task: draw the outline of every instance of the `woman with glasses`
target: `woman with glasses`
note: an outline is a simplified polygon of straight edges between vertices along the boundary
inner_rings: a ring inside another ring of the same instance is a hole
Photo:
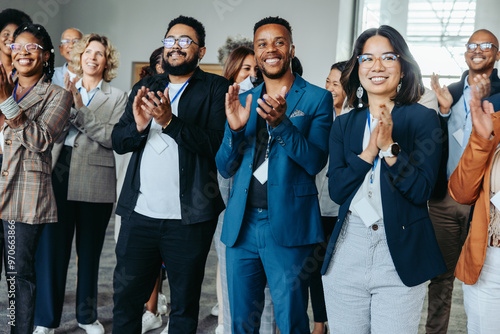
[[[9,46],[14,40],[13,36],[16,29],[21,25],[25,23],[32,23],[31,18],[25,13],[21,11],[16,9],[9,8],[0,12],[0,61],[3,65],[7,74],[14,70],[11,50]]]
[[[64,297],[67,270],[71,252],[73,237],[76,231],[77,276],[76,299],[75,307],[78,325],[90,334],[104,334],[104,328],[97,319],[97,288],[100,258],[106,231],[116,196],[116,181],[115,162],[111,142],[111,134],[113,127],[124,111],[127,100],[126,93],[111,86],[110,82],[116,75],[118,64],[118,53],[107,37],[95,34],[85,35],[73,50],[72,65],[80,79],[73,81],[66,80],[66,87],[72,93],[74,102],[66,133],[58,142],[54,150],[53,186],[58,208],[58,223],[50,226],[43,232],[37,252],[36,270],[38,283],[35,326],[35,334],[53,333],[60,323]]]
[[[57,221],[56,203],[51,184],[51,153],[54,142],[62,132],[68,118],[71,105],[71,94],[58,86],[50,84],[54,69],[54,51],[50,37],[41,25],[24,24],[17,28],[13,35],[14,40],[10,45],[13,64],[18,73],[14,82],[4,66],[0,64],[0,108],[2,116],[2,124],[0,135],[1,160],[0,187],[1,196],[0,209],[5,246],[6,273],[9,302],[9,317],[4,320],[11,326],[10,332],[18,334],[32,334],[36,284],[34,263],[37,245],[44,227]]]
[[[327,249],[323,270],[323,280],[328,319],[332,333],[417,333],[426,288],[425,281],[446,270],[436,240],[427,209],[427,202],[436,180],[442,144],[436,136],[440,128],[436,112],[417,103],[424,91],[420,83],[420,70],[402,36],[392,27],[382,26],[363,32],[357,39],[353,52],[341,79],[350,105],[356,109],[337,118],[332,129],[330,139],[329,193],[333,201],[340,204],[339,215]]]

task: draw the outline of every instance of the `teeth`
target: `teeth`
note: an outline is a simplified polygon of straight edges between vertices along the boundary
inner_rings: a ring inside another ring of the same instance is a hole
[[[483,58],[474,58],[471,60],[475,63],[479,63],[483,61]]]
[[[386,79],[383,77],[374,77],[369,80],[376,82],[380,82]]]
[[[274,58],[272,59],[266,59],[266,61],[264,62],[271,64],[277,63],[279,60],[280,59]]]
[[[21,65],[27,65],[32,62],[31,61],[30,59],[23,59],[25,58],[21,59],[17,62]]]
[[[95,64],[87,63],[87,66],[93,67],[97,67],[97,65]]]

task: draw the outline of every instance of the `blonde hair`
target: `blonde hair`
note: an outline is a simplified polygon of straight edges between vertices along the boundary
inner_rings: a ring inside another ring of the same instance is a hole
[[[105,48],[106,68],[104,69],[103,76],[104,81],[109,82],[116,77],[117,73],[117,69],[119,65],[119,53],[111,43],[107,37],[93,33],[90,34],[86,35],[73,47],[73,49],[71,52],[71,64],[77,75],[81,77],[83,75],[83,71],[81,65],[81,56],[85,50],[92,41],[96,41],[102,44]]]

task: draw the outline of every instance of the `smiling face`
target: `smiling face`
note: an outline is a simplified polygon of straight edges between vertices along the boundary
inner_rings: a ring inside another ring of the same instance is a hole
[[[366,55],[370,55],[376,58],[374,62],[368,67],[359,66],[358,73],[361,84],[367,92],[369,100],[371,95],[377,95],[380,97],[389,99],[395,97],[397,86],[403,76],[399,59],[389,66],[384,66],[381,62],[381,56],[385,54],[396,54],[390,42],[386,37],[376,35],[369,38],[365,43],[362,54]]]
[[[25,32],[19,35],[18,35],[14,42],[23,45],[21,51],[16,53],[12,53],[12,58],[14,65],[18,72],[19,76],[28,77],[36,76],[41,77],[43,73],[43,66],[44,62],[48,61],[50,55],[48,51],[45,51],[39,48],[35,51],[29,53],[24,46],[26,44],[31,43],[35,43],[41,45],[41,41],[36,38],[29,32]]]
[[[257,70],[258,70],[256,61],[255,60],[255,56],[251,54],[248,54],[243,61],[242,65],[235,79],[235,82],[239,84],[240,83],[245,80],[248,76],[257,77]]]
[[[487,72],[492,70],[496,61],[500,59],[500,53],[498,49],[498,40],[492,34],[485,31],[478,31],[472,35],[469,40],[467,44],[472,43],[480,44],[485,42],[494,44],[491,49],[487,51],[482,51],[479,46],[472,52],[464,52],[465,60],[470,70],[481,73],[483,72]]]
[[[15,30],[19,27],[15,24],[8,24],[0,33],[0,52],[1,52],[7,55],[11,55],[11,50],[8,45],[12,43],[13,43],[14,39],[13,37]]]
[[[277,24],[267,24],[258,28],[254,36],[254,48],[256,61],[259,68],[262,72],[264,76],[270,79],[277,79],[282,77],[289,71],[291,71],[291,60],[294,55],[294,46],[292,45],[290,33],[288,31],[284,26]]]
[[[337,69],[335,68],[330,71],[328,78],[327,76],[325,88],[332,93],[334,101],[334,105],[335,109],[341,109],[343,105],[346,95],[340,81],[341,75],[342,73]]]
[[[192,42],[187,49],[182,49],[179,45],[178,41],[170,48],[164,48],[163,59],[163,67],[165,71],[171,75],[178,76],[186,75],[194,71],[198,65],[198,63],[203,57],[206,51],[206,47],[200,47],[196,44]],[[197,36],[196,31],[190,26],[182,24],[175,24],[167,33],[166,38],[168,37],[177,39],[183,37],[188,37],[197,43],[199,42]]]
[[[107,67],[106,52],[106,47],[101,43],[97,41],[91,41],[86,48],[81,56],[81,66],[83,71],[84,77],[87,76],[102,78],[104,71]]]
[[[80,32],[74,29],[67,29],[62,35],[61,41],[62,40],[68,40],[72,42],[65,44],[60,43],[59,48],[61,54],[66,60],[69,63],[71,60],[70,52],[72,51],[74,45],[73,41],[75,40],[79,40],[83,37],[82,36]]]

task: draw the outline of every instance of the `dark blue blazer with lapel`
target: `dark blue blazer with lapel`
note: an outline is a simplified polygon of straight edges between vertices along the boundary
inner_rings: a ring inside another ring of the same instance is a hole
[[[315,179],[315,175],[326,165],[328,154],[328,138],[332,122],[333,99],[330,92],[310,84],[295,73],[295,80],[286,99],[287,105],[286,116],[280,124],[271,131],[271,142],[269,159],[267,189],[268,195],[268,216],[273,237],[279,245],[290,247],[317,243],[324,240],[320,219],[320,214]],[[221,239],[229,248],[234,245],[239,235],[246,207],[249,186],[254,168],[253,164],[254,160],[257,118],[257,99],[262,96],[263,83],[252,90],[240,95],[240,101],[244,106],[247,94],[252,94],[252,103],[250,116],[246,127],[238,132],[232,131],[226,123],[224,138],[216,157],[217,168],[223,177],[228,178],[234,175],[234,181],[225,215]]]
[[[439,121],[436,112],[419,104],[395,106],[392,112],[393,126],[393,140],[400,144],[401,150],[394,165],[389,167],[383,159],[378,161],[381,165],[381,194],[385,228],[388,245],[395,267],[403,283],[408,286],[414,286],[432,278],[446,270],[428,213],[427,203],[435,183],[441,155],[441,134]],[[334,123],[330,136],[329,190],[331,199],[341,205],[337,222],[328,246],[322,272],[325,273],[330,263],[335,245],[353,198],[372,166],[357,156],[363,151],[362,145],[364,131],[367,119],[367,109],[363,108],[338,117]],[[334,257],[331,264],[335,265]]]

